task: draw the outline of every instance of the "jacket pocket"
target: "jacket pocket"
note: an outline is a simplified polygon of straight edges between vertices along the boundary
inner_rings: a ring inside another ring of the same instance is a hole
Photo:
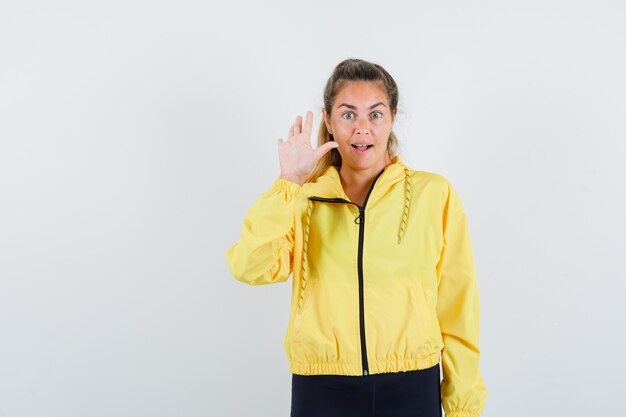
[[[416,280],[411,286],[411,298],[416,310],[420,316],[419,320],[421,327],[420,331],[422,340],[429,346],[432,351],[440,350],[443,346],[442,338],[436,314],[435,306],[431,306],[427,299],[424,289],[420,281]]]
[[[418,280],[416,280],[411,282],[410,289],[410,299],[415,311],[418,316],[418,320],[420,327],[420,332],[423,337],[426,338],[425,332],[427,332],[429,320],[428,312],[429,308],[426,302],[422,287]]]

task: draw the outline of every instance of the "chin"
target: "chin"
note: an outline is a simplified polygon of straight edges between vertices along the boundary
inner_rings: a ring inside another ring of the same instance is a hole
[[[369,169],[379,164],[382,160],[382,159],[375,160],[371,159],[365,160],[354,160],[350,159],[348,164],[351,168],[358,169]]]

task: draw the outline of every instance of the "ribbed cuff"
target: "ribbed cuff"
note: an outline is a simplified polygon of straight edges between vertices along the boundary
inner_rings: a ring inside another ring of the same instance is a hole
[[[298,184],[294,182],[282,178],[278,178],[272,183],[272,188],[276,191],[283,192],[291,196],[297,195],[300,191],[302,187]]]
[[[462,411],[450,411],[452,412],[447,412],[445,413],[445,417],[479,417],[479,414],[473,413],[474,412]]]

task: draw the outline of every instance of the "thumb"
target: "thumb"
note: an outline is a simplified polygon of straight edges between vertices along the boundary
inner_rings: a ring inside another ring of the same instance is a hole
[[[339,145],[334,141],[329,141],[320,146],[315,150],[315,153],[316,159],[322,158],[321,157],[332,149],[337,148]]]

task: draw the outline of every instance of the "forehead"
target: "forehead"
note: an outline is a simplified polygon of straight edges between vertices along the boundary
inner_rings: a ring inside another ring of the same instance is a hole
[[[386,91],[382,83],[380,82],[358,81],[350,81],[343,85],[338,92],[335,98],[335,108],[343,103],[355,105],[359,107],[367,107],[372,104],[379,102],[382,102],[388,106],[388,99]]]

